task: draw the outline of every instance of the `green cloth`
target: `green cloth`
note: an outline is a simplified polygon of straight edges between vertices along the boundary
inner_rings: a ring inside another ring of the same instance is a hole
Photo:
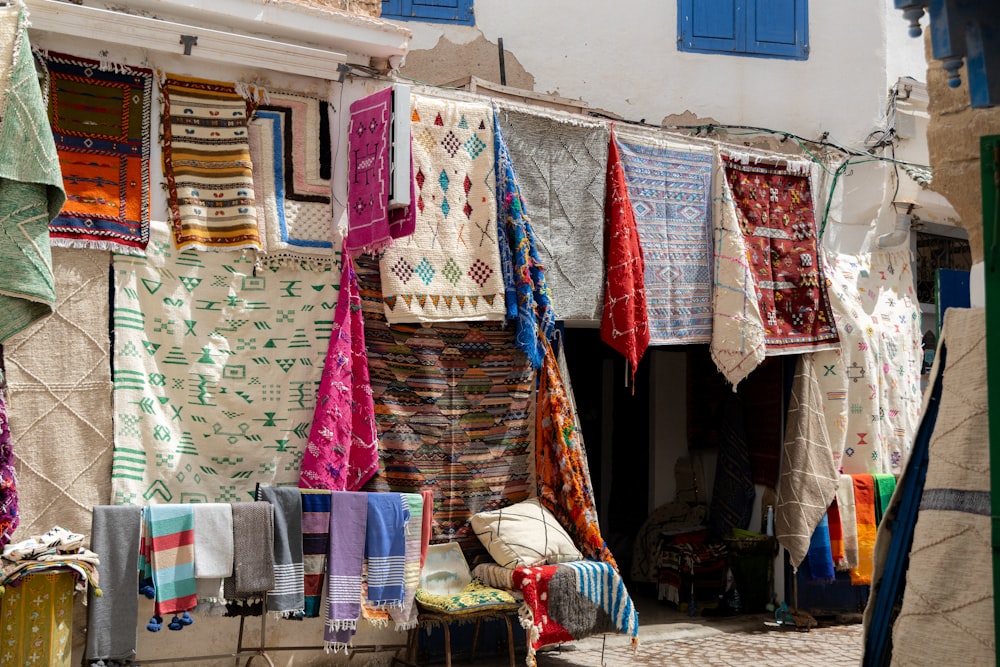
[[[0,344],[38,319],[52,312],[55,300],[55,290],[48,233],[49,222],[57,215],[65,200],[59,163],[36,72],[28,38],[26,17],[23,9],[19,9],[16,19],[18,23],[11,61],[0,66],[10,70],[9,84],[3,96],[0,111],[0,268]],[[0,21],[7,23],[15,19],[9,9],[0,16]]]
[[[896,486],[896,479],[894,475],[890,474],[873,474],[875,484],[876,494],[876,526],[880,523],[884,512],[888,507]]]

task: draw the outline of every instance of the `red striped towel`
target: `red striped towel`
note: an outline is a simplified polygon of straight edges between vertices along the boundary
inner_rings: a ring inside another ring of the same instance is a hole
[[[159,505],[146,508],[146,520],[149,562],[155,593],[154,613],[158,615],[174,614],[192,609],[197,605],[196,584],[194,566],[194,513],[191,505]]]

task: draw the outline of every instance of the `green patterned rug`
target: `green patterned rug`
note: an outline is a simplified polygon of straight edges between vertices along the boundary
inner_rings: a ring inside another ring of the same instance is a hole
[[[226,502],[253,499],[255,485],[295,485],[309,429],[338,294],[337,273],[331,270],[313,270],[293,263],[254,271],[253,253],[176,251],[165,223],[153,223],[146,258],[123,255],[114,256],[114,383],[115,449],[112,470],[113,503],[120,504],[153,504],[165,502]]]

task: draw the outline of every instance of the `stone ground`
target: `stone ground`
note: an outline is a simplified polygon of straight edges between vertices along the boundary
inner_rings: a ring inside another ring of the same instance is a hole
[[[832,618],[820,618],[820,627],[805,631],[774,624],[771,614],[743,615],[726,618],[690,617],[668,605],[645,599],[636,599],[640,614],[639,646],[634,653],[628,639],[620,635],[599,636],[545,649],[538,654],[538,667],[616,667],[620,666],[723,667],[859,667],[862,655],[862,627],[860,623],[840,624]],[[484,645],[474,663],[478,667],[510,667],[505,646],[497,654]],[[515,658],[515,667],[525,666],[524,649],[522,644]],[[455,658],[455,666],[471,664],[467,656]]]

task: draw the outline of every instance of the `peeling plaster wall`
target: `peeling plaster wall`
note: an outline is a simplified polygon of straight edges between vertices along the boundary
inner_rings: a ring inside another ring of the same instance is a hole
[[[921,45],[905,43],[906,25],[894,10],[890,16],[891,0],[845,0],[810,3],[810,55],[806,62],[678,52],[677,47],[677,3],[672,0],[660,2],[623,2],[612,7],[600,1],[475,0],[476,26],[405,22],[414,34],[404,73],[410,76],[432,56],[437,79],[421,79],[437,84],[462,78],[474,66],[466,57],[479,54],[479,41],[493,45],[491,67],[496,67],[496,40],[502,36],[507,52],[508,84],[513,61],[534,79],[536,91],[580,99],[629,119],[657,122],[665,116],[689,111],[699,117],[713,117],[725,123],[763,125],[814,137],[825,130],[842,142],[859,142],[877,124],[884,105],[890,68],[919,70],[892,72],[923,78]],[[889,63],[887,51],[887,27],[902,35]],[[445,41],[465,48],[445,47]]]

